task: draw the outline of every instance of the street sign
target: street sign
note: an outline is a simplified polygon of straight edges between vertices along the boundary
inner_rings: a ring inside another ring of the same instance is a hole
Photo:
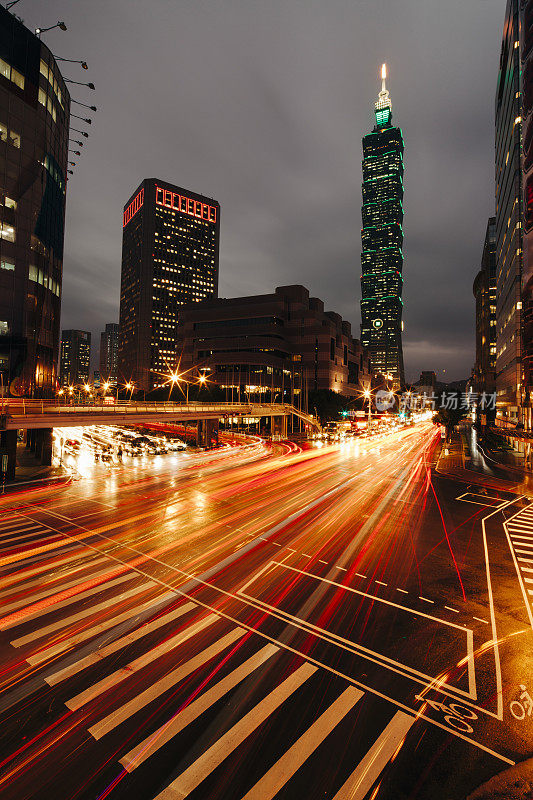
[[[2,454],[1,459],[1,465],[0,470],[3,474],[7,473],[8,465],[8,455],[6,454]]]

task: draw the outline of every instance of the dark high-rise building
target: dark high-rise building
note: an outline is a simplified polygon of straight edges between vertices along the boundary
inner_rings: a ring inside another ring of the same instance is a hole
[[[496,367],[496,329],[497,325],[496,310],[496,233],[495,218],[491,217],[488,221],[483,250],[480,269],[474,281],[473,290],[476,301],[476,361],[473,373],[473,382],[476,392],[491,392],[495,391]]]
[[[522,312],[521,293],[523,241],[522,214],[521,141],[521,105],[519,39],[519,0],[508,0],[504,25],[495,103],[495,186],[496,204],[495,217],[496,239],[496,409],[496,423],[505,426],[514,425],[522,421]]]
[[[394,387],[398,388],[404,384],[404,372],[402,342],[402,322],[403,218],[403,156],[404,146],[401,129],[392,125],[392,113],[390,97],[385,85],[386,69],[382,67],[382,87],[375,105],[375,126],[372,132],[363,138],[362,235],[361,318],[361,343],[369,349],[372,372],[390,376]]]
[[[12,395],[46,396],[55,392],[59,346],[66,179],[69,129],[70,96],[53,55],[43,42],[6,9],[0,5],[0,386]]]
[[[522,87],[521,85],[522,149],[523,221],[523,258],[522,281],[522,357],[524,390],[522,394],[523,402],[523,423],[530,431],[533,427],[533,0],[521,3],[521,35],[520,46]]]
[[[75,386],[88,383],[89,379],[91,348],[91,333],[86,331],[76,330],[63,330],[61,340],[60,373],[61,386]]]
[[[119,325],[114,323],[110,323],[105,325],[105,331],[101,333],[100,338],[99,371],[99,375],[103,381],[116,385],[117,381],[118,365],[119,331]]]
[[[180,357],[176,331],[181,308],[185,305],[218,296],[218,280],[220,206],[216,201],[157,179],[144,179],[124,207],[120,315],[119,380],[133,381],[136,387],[147,391],[165,384],[171,371],[175,369]]]

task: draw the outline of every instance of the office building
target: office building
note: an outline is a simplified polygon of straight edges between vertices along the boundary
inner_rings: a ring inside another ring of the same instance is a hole
[[[113,385],[117,384],[118,364],[119,334],[119,325],[114,323],[110,323],[105,325],[105,331],[101,332],[100,339],[99,370],[99,375],[103,382],[107,382]]]
[[[405,385],[402,343],[403,229],[403,156],[404,146],[401,129],[392,125],[392,110],[390,96],[385,84],[386,70],[383,64],[382,73],[382,87],[375,105],[375,125],[373,131],[363,138],[362,232],[361,319],[361,343],[369,350],[372,372],[389,376],[395,390]]]
[[[496,308],[496,233],[495,218],[491,217],[488,221],[483,250],[480,269],[474,281],[473,289],[476,305],[476,359],[472,377],[472,387],[475,392],[480,393],[484,392],[491,393],[495,390],[496,382],[496,329],[497,325]]]
[[[138,389],[148,391],[166,384],[170,373],[176,368],[179,358],[177,339],[177,327],[183,306],[218,296],[220,205],[212,199],[157,179],[145,179],[124,206],[120,311],[119,380],[125,382],[132,381]]]
[[[62,387],[75,386],[80,386],[89,382],[91,347],[91,333],[86,331],[76,330],[62,330],[61,345],[60,370],[60,379]]]
[[[522,422],[523,391],[521,335],[522,331],[522,314],[521,291],[523,241],[522,232],[521,118],[520,58],[519,51],[519,0],[508,0],[504,24],[495,105],[495,195],[496,199],[495,222],[496,250],[496,424],[506,427]]]
[[[3,393],[18,396],[52,396],[56,389],[59,343],[65,207],[70,107],[70,97],[57,64],[49,48],[17,18],[0,5],[0,386]]]
[[[521,38],[520,43],[522,87],[521,85],[522,148],[523,224],[523,260],[521,285],[522,343],[523,391],[523,424],[530,431],[533,427],[533,0],[521,3]]]
[[[309,292],[303,285],[277,287],[273,294],[204,301],[183,310],[179,326],[180,341],[183,352],[180,371],[193,381],[201,374],[207,375],[210,382],[228,390],[228,399],[270,400],[274,402],[291,402],[306,410],[306,399],[310,391],[330,389],[348,397],[360,397],[363,390],[371,388],[368,355],[358,340],[352,338],[350,324],[334,312],[325,312],[323,301],[309,296]]]

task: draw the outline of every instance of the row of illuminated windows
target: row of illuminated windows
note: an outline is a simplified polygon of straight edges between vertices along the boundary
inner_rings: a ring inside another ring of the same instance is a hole
[[[25,85],[25,80],[24,76],[13,67],[9,63],[4,60],[0,58],[0,73],[6,78],[12,82],[21,89],[23,90]]]
[[[38,93],[38,97],[39,103],[45,107],[47,111],[51,114],[53,121],[56,122],[57,118],[57,114],[55,104],[50,96],[43,88],[39,87]]]
[[[44,273],[43,270],[39,269],[34,265],[29,265],[29,280],[37,283],[52,291],[56,296],[60,297],[60,288],[59,283]]]
[[[169,190],[156,186],[156,204],[196,217],[196,218],[215,223],[217,218],[216,207],[180,195]]]
[[[64,105],[61,91],[57,81],[53,73],[52,67],[49,67],[41,58],[40,63],[40,72],[48,82],[55,94],[59,103],[64,109]]]
[[[7,128],[7,126],[0,122],[0,140],[4,142],[8,142],[16,148],[20,149],[21,143],[21,139],[20,135],[13,130]]]

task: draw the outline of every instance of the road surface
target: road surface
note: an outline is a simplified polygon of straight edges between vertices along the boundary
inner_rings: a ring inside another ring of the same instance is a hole
[[[212,453],[159,456],[122,465],[84,464],[84,477],[65,488],[20,493],[0,500],[0,794],[2,800],[96,798],[223,800],[383,800],[463,798],[485,779],[532,755],[533,727],[529,692],[533,693],[533,503],[528,497],[453,481],[434,472],[439,432],[428,423],[373,440],[305,449],[294,445],[253,443]]]

